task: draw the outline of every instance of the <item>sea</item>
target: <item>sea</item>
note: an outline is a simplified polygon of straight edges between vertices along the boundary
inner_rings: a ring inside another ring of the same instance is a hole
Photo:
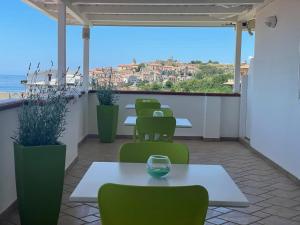
[[[21,85],[21,80],[27,79],[25,75],[10,75],[0,74],[0,92],[7,92],[12,93],[19,92],[23,92],[25,91],[25,87],[22,83]]]

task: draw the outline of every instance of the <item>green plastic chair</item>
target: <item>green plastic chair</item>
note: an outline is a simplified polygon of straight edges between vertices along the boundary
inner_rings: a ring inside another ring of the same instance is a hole
[[[140,102],[159,102],[157,99],[153,98],[137,98],[135,101],[135,103]]]
[[[196,185],[194,186],[180,186],[166,187],[144,186],[134,186],[115,184],[105,184],[99,189],[98,196],[98,200],[100,211],[102,225],[202,225],[205,223],[205,219],[208,207],[208,192],[204,187]]]
[[[155,111],[161,111],[163,112],[163,116],[166,117],[173,117],[173,111],[170,109],[141,109],[139,112],[139,117],[153,117],[154,110]]]
[[[136,121],[137,139],[142,142],[147,141],[160,141],[172,142],[175,131],[176,125],[176,119],[173,117],[138,117]]]
[[[135,107],[137,117],[138,115],[139,117],[139,112],[144,109],[159,109],[161,108],[161,104],[158,102],[136,102]]]
[[[161,104],[157,101],[159,100],[148,98],[150,99],[141,98],[137,98],[135,104],[136,115],[138,116],[141,114],[139,113],[141,110],[148,109],[159,109],[161,108]],[[136,141],[137,134],[136,127],[135,125],[133,132],[133,139]],[[143,102],[146,100],[147,100],[147,102]]]
[[[168,156],[172,164],[189,164],[189,151],[187,146],[183,144],[174,143],[160,142],[142,142],[138,143],[127,143],[122,145],[119,152],[119,162],[136,163],[146,163],[148,159],[151,155],[163,155]]]
[[[173,117],[173,113],[171,109],[142,109],[140,110],[139,111],[139,117],[153,117],[154,110],[155,111],[162,111],[165,117]],[[133,140],[136,141],[137,137],[137,133],[136,126],[134,128]]]

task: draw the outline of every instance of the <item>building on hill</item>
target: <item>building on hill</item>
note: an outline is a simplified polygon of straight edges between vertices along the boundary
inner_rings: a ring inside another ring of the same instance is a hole
[[[245,62],[241,64],[240,71],[241,75],[244,76],[248,75],[249,65],[250,64],[248,64]]]

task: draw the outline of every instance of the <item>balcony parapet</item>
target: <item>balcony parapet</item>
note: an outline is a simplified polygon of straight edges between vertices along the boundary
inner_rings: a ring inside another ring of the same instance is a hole
[[[22,105],[25,100],[23,99],[1,99],[0,102],[0,111],[6,110],[19,107]],[[85,91],[81,91],[77,96],[73,95],[67,96],[68,100],[72,100],[76,98],[76,97],[80,97],[79,98],[83,96],[86,92]]]
[[[0,100],[0,111],[9,109],[14,108],[21,106],[24,100],[16,99],[4,99]]]
[[[220,97],[240,97],[240,94],[238,93],[205,93],[187,92],[176,92],[158,91],[134,91],[122,90],[118,90],[116,91],[120,94],[143,94],[148,95],[146,94],[153,95],[170,95],[189,96],[210,96],[215,97],[213,96]],[[90,90],[89,93],[96,93],[96,90]]]

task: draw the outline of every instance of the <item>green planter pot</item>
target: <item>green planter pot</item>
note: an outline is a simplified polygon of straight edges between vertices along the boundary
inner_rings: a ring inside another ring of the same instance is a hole
[[[14,144],[15,168],[16,181],[18,204],[19,212],[22,225],[57,225],[60,209],[64,179],[65,167],[66,145],[37,146],[27,147],[18,144]]]
[[[114,142],[116,136],[118,121],[118,116],[119,106],[117,105],[109,105],[111,106],[103,105],[98,105],[97,108],[97,112],[98,130],[98,134],[101,142],[107,143],[111,143]]]

